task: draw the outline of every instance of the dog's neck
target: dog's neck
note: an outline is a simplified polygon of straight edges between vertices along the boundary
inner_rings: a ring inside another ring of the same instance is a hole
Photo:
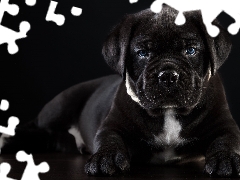
[[[126,72],[126,81],[125,85],[127,90],[127,94],[131,97],[133,101],[138,102],[136,103],[140,104],[140,101],[135,93],[132,89],[130,85],[130,78],[128,72]]]

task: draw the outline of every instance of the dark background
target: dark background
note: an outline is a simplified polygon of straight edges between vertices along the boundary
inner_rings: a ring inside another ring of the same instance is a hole
[[[0,124],[5,125],[9,116],[18,116],[22,124],[23,123],[32,119],[36,116],[43,106],[56,95],[65,89],[77,83],[113,73],[105,63],[101,54],[102,45],[107,35],[111,29],[125,14],[137,12],[144,9],[149,8],[153,0],[139,0],[139,2],[131,5],[128,0],[67,0],[63,1],[57,0],[58,4],[56,12],[64,15],[66,19],[64,26],[58,26],[53,22],[47,22],[45,19],[50,2],[50,0],[37,0],[37,4],[32,7],[27,6],[24,0],[10,0],[10,2],[19,5],[20,9],[20,13],[14,17],[6,13],[1,24],[14,30],[19,32],[19,25],[21,21],[28,21],[31,25],[31,30],[27,33],[28,37],[17,41],[19,48],[19,52],[14,55],[8,54],[7,45],[0,45],[0,99],[7,99],[10,103],[10,107],[8,111],[4,112],[0,111]],[[233,50],[228,60],[220,70],[226,90],[227,96],[233,116],[240,126],[240,111],[239,107],[240,101],[240,70],[240,32],[237,36],[232,36],[233,44]],[[224,13],[222,13],[218,18],[222,23],[226,27],[235,20]],[[78,17],[72,16],[70,12],[72,5],[83,9],[82,15]]]

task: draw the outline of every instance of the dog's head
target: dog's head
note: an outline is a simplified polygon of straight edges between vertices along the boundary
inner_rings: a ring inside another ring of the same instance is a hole
[[[215,39],[209,36],[203,23],[200,11],[193,11],[184,14],[186,18],[186,23],[181,26],[177,26],[174,22],[178,13],[177,11],[167,6],[163,6],[163,10],[158,14],[153,13],[149,9],[136,14],[126,16],[121,23],[116,26],[110,34],[103,48],[103,54],[107,64],[122,76],[126,82],[127,91],[134,101],[138,102],[142,107],[153,113],[161,109],[172,108],[190,110],[196,106],[201,98],[203,90],[211,78],[226,59],[230,53],[231,45],[228,33],[215,23],[221,30],[220,34]]]

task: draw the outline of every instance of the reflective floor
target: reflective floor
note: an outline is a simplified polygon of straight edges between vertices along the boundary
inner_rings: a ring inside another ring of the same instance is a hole
[[[48,162],[51,170],[47,173],[40,173],[39,176],[41,180],[81,180],[86,179],[90,180],[113,179],[149,179],[156,179],[160,180],[162,179],[166,180],[171,179],[171,180],[178,179],[202,179],[215,179],[203,174],[203,170],[204,162],[198,163],[194,163],[178,166],[164,166],[134,165],[131,167],[131,171],[129,174],[115,177],[91,177],[87,176],[84,172],[84,167],[85,163],[89,157],[85,155],[67,154],[33,154],[34,160],[36,165],[38,165],[44,161]],[[27,163],[25,162],[18,162],[15,157],[15,155],[0,155],[0,163],[5,162],[9,163],[11,166],[10,172],[7,177],[14,179],[21,180],[22,175]]]

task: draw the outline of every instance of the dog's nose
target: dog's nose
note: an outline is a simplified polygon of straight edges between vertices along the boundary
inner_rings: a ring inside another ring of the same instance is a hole
[[[174,84],[177,83],[179,76],[179,75],[176,71],[172,70],[168,70],[164,71],[161,71],[158,76],[160,84],[161,83],[163,83],[164,86],[169,87]]]

